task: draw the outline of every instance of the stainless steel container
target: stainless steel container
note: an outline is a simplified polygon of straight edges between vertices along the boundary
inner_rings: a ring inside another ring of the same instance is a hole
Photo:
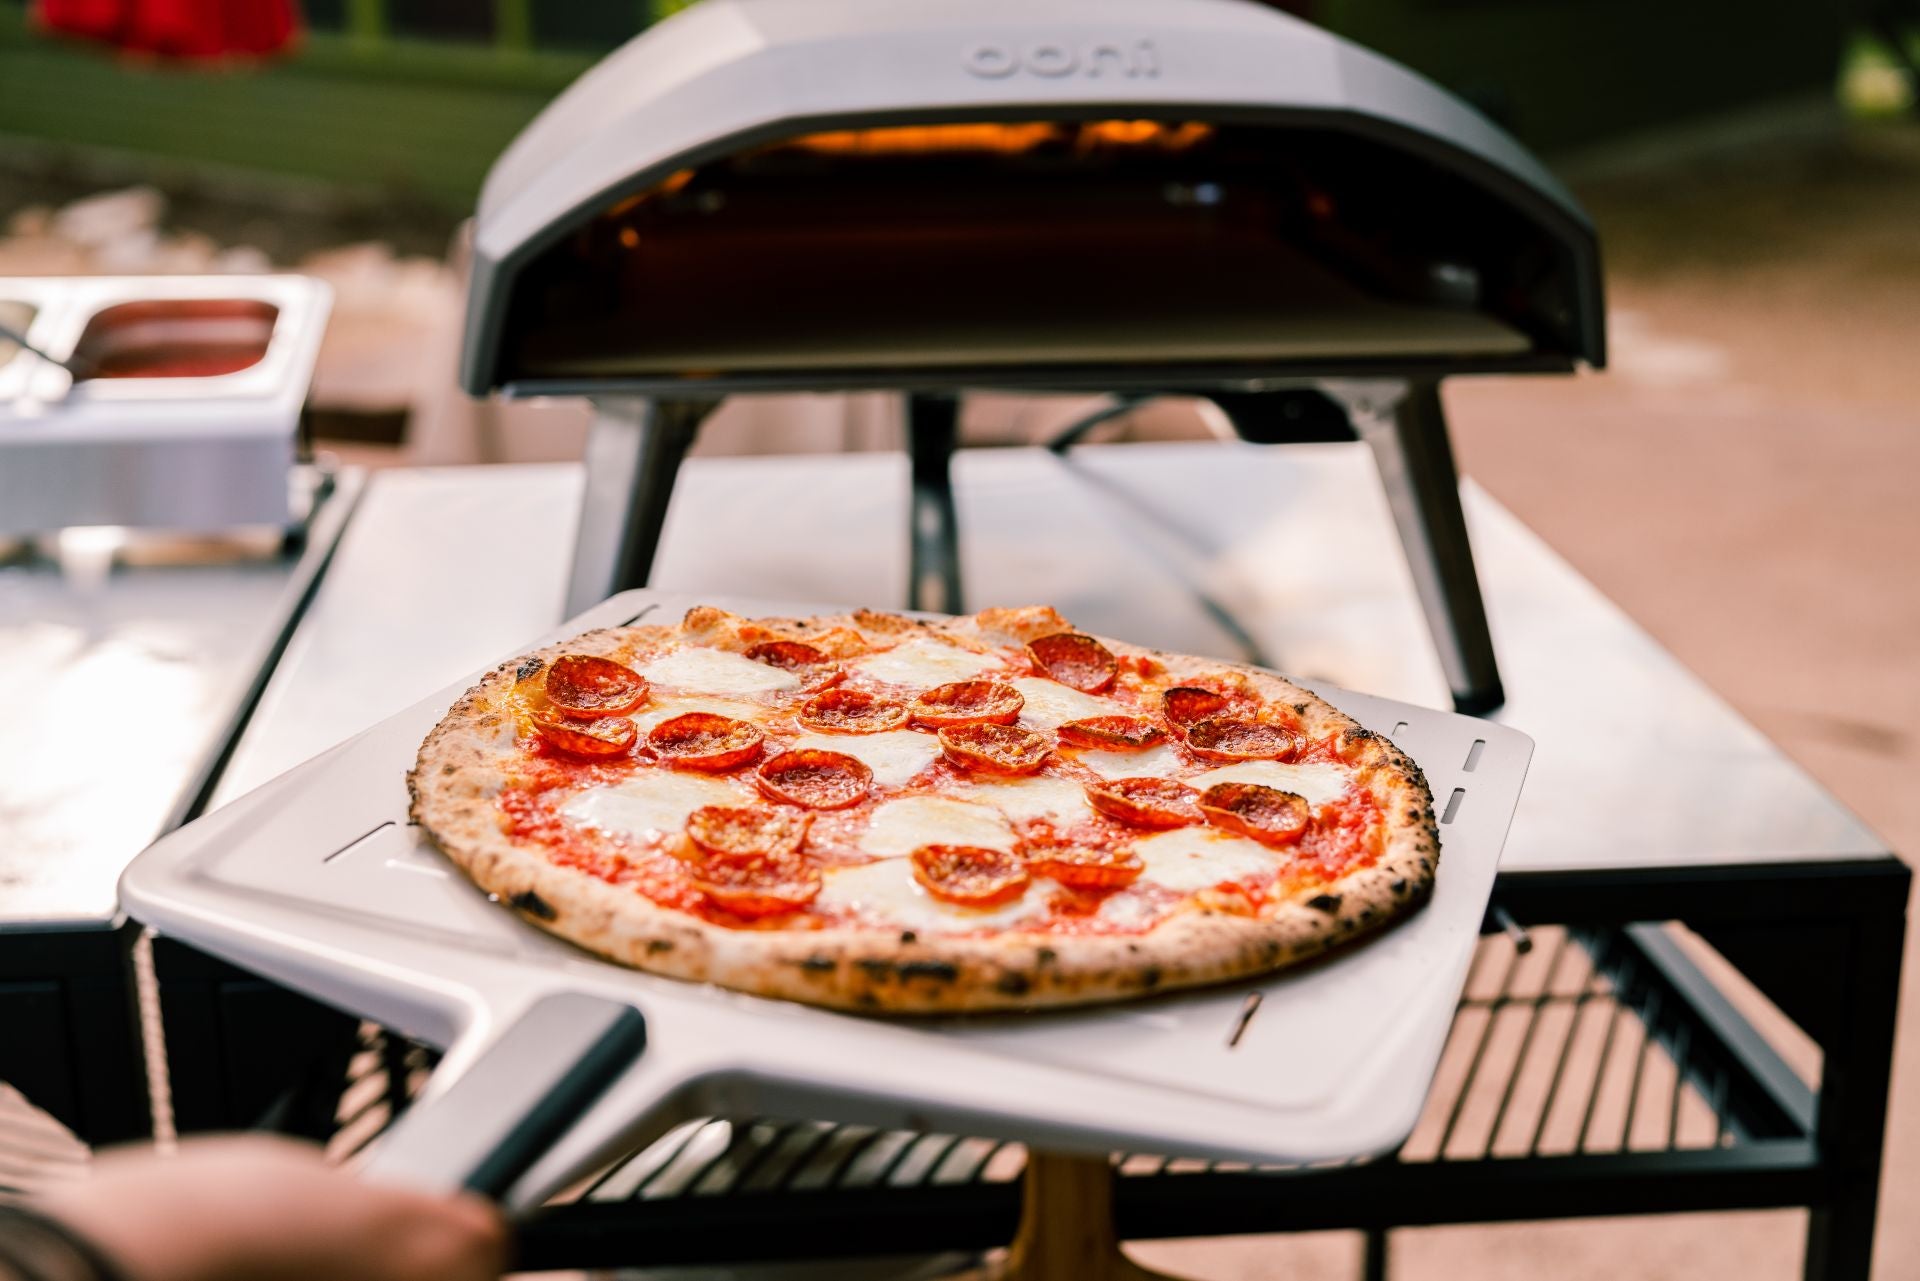
[[[299,423],[332,299],[325,283],[297,276],[0,278],[0,305],[25,322],[28,342],[62,365],[25,351],[0,349],[0,536],[38,534],[75,526],[121,526],[198,532],[290,523],[290,484]]]

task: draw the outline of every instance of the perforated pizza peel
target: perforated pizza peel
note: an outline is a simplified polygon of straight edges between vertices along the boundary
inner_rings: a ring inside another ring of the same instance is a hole
[[[380,1143],[369,1173],[429,1188],[474,1187],[522,1209],[693,1115],[774,1116],[1010,1138],[1047,1151],[1102,1153],[1116,1150],[1259,1162],[1310,1162],[1363,1157],[1394,1149],[1412,1131],[1449,1029],[1533,745],[1524,734],[1483,721],[1321,686],[1317,691],[1370,728],[1388,735],[1426,770],[1441,818],[1442,858],[1431,904],[1384,934],[1291,973],[1129,1003],[1031,1014],[899,1019],[854,1016],[647,975],[600,960],[529,925],[482,894],[408,821],[405,779],[421,741],[471,678],[378,725],[160,841],[132,863],[120,886],[133,917],[231,962],[448,1051],[424,1098]],[[674,620],[696,599],[637,590],[610,599],[537,643],[643,618]],[[839,613],[834,607],[710,598],[703,601],[749,616]]]

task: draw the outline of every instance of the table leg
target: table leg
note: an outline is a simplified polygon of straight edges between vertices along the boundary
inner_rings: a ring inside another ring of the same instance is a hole
[[[1880,1188],[1882,1155],[1905,931],[1904,912],[1867,918],[1848,934],[1843,953],[1824,974],[1830,992],[1847,1005],[1825,1044],[1815,1136],[1824,1162],[1832,1170],[1831,1199],[1811,1211],[1803,1273],[1808,1281],[1868,1281]]]
[[[1030,1153],[1024,1176],[1021,1225],[1006,1257],[981,1268],[954,1275],[945,1281],[1172,1281],[1166,1275],[1138,1266],[1121,1251],[1113,1216],[1115,1169],[1105,1157],[1072,1157]]]
[[[1389,1241],[1387,1229],[1371,1228],[1363,1232],[1363,1252],[1362,1275],[1363,1281],[1388,1281],[1388,1251]]]

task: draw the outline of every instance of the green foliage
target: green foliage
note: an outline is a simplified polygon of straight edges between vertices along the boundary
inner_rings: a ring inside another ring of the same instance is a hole
[[[1907,32],[1906,50],[1897,52],[1881,40],[1867,35],[1856,35],[1849,45],[1843,60],[1839,84],[1841,102],[1852,116],[1866,119],[1885,118],[1904,115],[1914,110],[1920,85],[1916,85],[1912,68],[1920,63],[1920,32]]]

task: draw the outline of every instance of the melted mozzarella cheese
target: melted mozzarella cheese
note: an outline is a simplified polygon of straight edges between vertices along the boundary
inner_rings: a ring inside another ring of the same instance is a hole
[[[874,680],[901,685],[931,687],[972,678],[997,664],[996,658],[917,636],[890,650],[863,658],[852,665],[854,670]]]
[[[1274,852],[1250,839],[1222,834],[1205,828],[1180,828],[1137,840],[1132,848],[1145,864],[1141,879],[1177,891],[1191,892],[1276,871],[1281,859]]]
[[[968,800],[992,806],[1008,818],[1016,821],[1046,818],[1063,822],[1075,822],[1092,816],[1081,785],[1070,780],[1042,775],[970,785],[964,794]]]
[[[1183,763],[1171,747],[1163,744],[1143,751],[1081,751],[1074,759],[1108,779],[1139,777],[1177,778],[1183,769]]]
[[[569,799],[560,811],[568,820],[615,835],[642,838],[651,833],[679,833],[692,810],[711,805],[746,805],[755,798],[749,788],[734,780],[660,770],[647,770],[612,785],[590,788]]]
[[[1067,721],[1125,713],[1120,705],[1082,692],[1049,679],[1030,677],[1011,682],[1026,700],[1020,721],[1034,728],[1052,729]]]
[[[859,759],[871,769],[877,782],[884,786],[901,786],[931,765],[941,755],[941,744],[933,735],[910,730],[899,730],[866,735],[805,735],[791,745],[798,749],[817,749],[843,753]]]
[[[816,907],[852,912],[872,922],[923,933],[949,933],[1003,927],[1044,913],[1049,895],[1045,892],[1051,881],[1031,885],[1021,899],[996,908],[974,909],[946,903],[927,893],[915,880],[908,860],[888,858],[874,863],[826,870]]]
[[[1102,919],[1124,928],[1135,929],[1145,926],[1167,911],[1164,907],[1148,902],[1137,895],[1121,892],[1107,895],[1095,914]]]
[[[1009,850],[1015,847],[1013,830],[999,813],[982,805],[931,796],[911,796],[882,804],[875,811],[858,845],[864,852],[883,857],[905,855],[922,846],[932,844],[960,845]]]
[[[747,658],[739,654],[707,647],[689,647],[677,650],[641,668],[640,672],[651,681],[664,686],[720,694],[749,694],[795,689],[802,683],[794,674]]]
[[[756,723],[767,715],[770,709],[760,704],[723,699],[697,697],[681,698],[666,697],[655,699],[632,717],[642,735],[646,734],[656,725],[665,720],[690,712],[706,712]]]
[[[1238,763],[1208,772],[1187,780],[1192,785],[1203,790],[1215,784],[1229,781],[1258,784],[1297,794],[1315,807],[1340,798],[1348,790],[1349,776],[1337,766],[1325,763],[1291,764],[1263,760]]]

